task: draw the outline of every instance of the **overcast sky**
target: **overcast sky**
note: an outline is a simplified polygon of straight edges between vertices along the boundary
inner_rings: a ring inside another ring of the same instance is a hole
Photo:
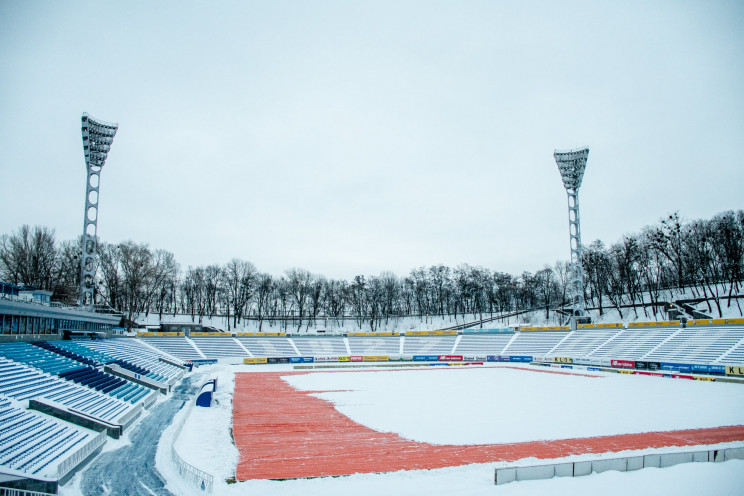
[[[517,274],[570,258],[566,196],[553,156],[553,150],[589,146],[590,154],[580,196],[583,243],[601,239],[608,245],[678,209],[684,219],[708,218],[722,211],[744,208],[744,1],[397,1],[81,2],[0,0],[0,234],[15,231],[22,223],[55,228],[58,240],[74,239],[82,232],[86,174],[80,132],[81,113],[120,125],[101,177],[98,234],[106,242],[133,240],[173,252],[183,267],[225,262],[237,256],[276,276],[292,266],[343,279],[391,270],[401,276],[420,265],[468,263]]]

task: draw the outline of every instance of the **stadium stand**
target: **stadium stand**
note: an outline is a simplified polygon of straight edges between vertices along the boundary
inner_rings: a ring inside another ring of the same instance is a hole
[[[616,328],[612,329],[603,329],[578,331],[570,332],[565,339],[560,342],[552,349],[548,353],[548,355],[557,356],[574,356],[583,357],[587,356],[610,339],[619,333],[621,329]]]
[[[669,340],[663,342],[657,347],[642,357],[645,360],[652,360],[669,362],[682,361],[690,363],[709,364],[715,362],[744,338],[744,328],[739,327],[735,328],[687,328],[678,330]]]
[[[530,331],[528,332],[519,332],[507,347],[503,350],[502,354],[511,355],[544,356],[552,349],[563,339],[567,336],[568,331]]]
[[[718,361],[722,363],[726,362],[739,363],[744,363],[744,339],[742,339],[737,345],[733,347],[726,353],[720,357]]]
[[[19,363],[0,358],[0,394],[4,395],[19,401],[42,398],[51,400],[68,408],[78,410],[92,417],[113,423],[128,413],[133,407],[132,402],[127,403],[125,399],[136,394],[136,389],[132,387],[121,391],[115,396],[107,395],[75,383],[69,382]]]
[[[492,354],[497,355],[502,354],[502,352],[514,335],[513,333],[507,334],[485,334],[481,335],[473,334],[463,334],[454,351],[458,354]]]
[[[85,367],[84,364],[29,343],[21,342],[17,343],[6,343],[0,346],[0,355],[16,362],[23,363],[36,368],[53,375],[57,375],[64,372],[73,371]]]
[[[76,451],[95,441],[101,444],[100,437],[96,432],[64,422],[55,418],[36,412],[23,409],[5,396],[0,395],[0,468],[11,473],[18,472],[33,475],[57,478],[60,474],[59,463]]]
[[[192,337],[191,341],[206,359],[213,359],[235,357],[248,357],[249,355],[234,338],[228,337]]]
[[[184,373],[179,367],[162,361],[163,354],[137,340],[122,338],[98,340],[88,340],[74,342],[56,342],[57,345],[79,346],[95,351],[107,359],[127,368],[124,363],[149,371],[148,373],[138,372],[153,380],[171,382],[181,377]],[[80,349],[80,353],[85,354],[84,350]],[[137,369],[130,368],[128,369],[135,371]],[[104,363],[113,363],[109,361]]]
[[[192,343],[192,341],[184,337],[150,337],[143,338],[143,342],[177,358],[183,360],[202,359],[206,358]]]
[[[403,350],[404,354],[418,355],[435,354],[451,354],[454,347],[457,336],[451,335],[446,336],[405,336]]]
[[[324,356],[322,355],[334,356],[345,355],[349,354],[346,344],[343,338],[338,336],[332,337],[306,337],[295,337],[291,338],[300,355],[305,356]]]
[[[401,343],[401,337],[382,336],[380,337],[348,337],[349,350],[351,355],[397,355],[401,353],[400,347]]]
[[[237,339],[254,357],[286,357],[299,356],[296,350],[287,337],[238,337]]]
[[[587,356],[590,358],[611,359],[624,359],[633,360],[640,359],[673,335],[679,329],[671,328],[631,328],[622,330]]]

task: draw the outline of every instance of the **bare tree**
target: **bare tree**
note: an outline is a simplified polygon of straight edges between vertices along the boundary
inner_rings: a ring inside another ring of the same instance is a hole
[[[9,235],[3,235],[0,241],[0,272],[5,280],[14,284],[26,284],[41,289],[53,289],[53,272],[57,259],[57,253],[55,247],[55,236],[54,231],[42,226],[36,226],[32,228],[27,225],[22,225],[16,232]]]

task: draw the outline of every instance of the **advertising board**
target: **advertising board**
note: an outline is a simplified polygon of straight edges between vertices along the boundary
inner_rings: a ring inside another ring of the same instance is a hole
[[[438,361],[461,361],[463,360],[463,356],[461,355],[439,355],[438,357]]]
[[[533,361],[533,357],[531,356],[510,356],[510,361],[513,362],[531,362]]]
[[[619,368],[635,368],[635,363],[634,361],[624,360],[611,360],[610,366],[614,367]]]
[[[744,366],[734,366],[726,365],[725,367],[725,371],[726,375],[744,376]]]
[[[437,355],[414,355],[413,357],[413,361],[439,361],[439,356]]]
[[[570,357],[554,357],[553,359],[554,363],[572,364],[574,360]]]

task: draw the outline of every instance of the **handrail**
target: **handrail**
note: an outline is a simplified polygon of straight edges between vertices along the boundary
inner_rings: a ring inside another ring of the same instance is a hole
[[[212,494],[213,489],[213,483],[214,477],[210,474],[195,467],[182,459],[175,449],[175,442],[178,438],[185,423],[188,418],[195,403],[190,401],[188,406],[173,436],[174,441],[171,445],[171,459],[175,464],[179,475],[186,481],[190,483],[202,491]]]

